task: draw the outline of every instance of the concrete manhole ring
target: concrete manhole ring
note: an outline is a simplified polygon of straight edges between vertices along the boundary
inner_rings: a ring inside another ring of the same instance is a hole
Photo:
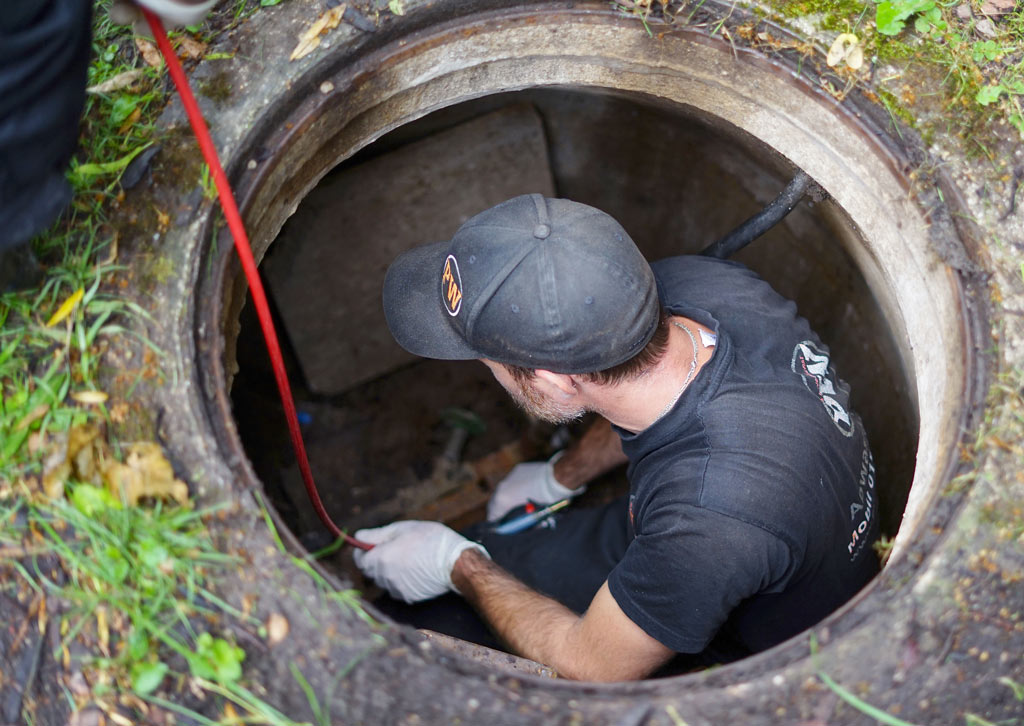
[[[307,193],[336,165],[383,136],[440,110],[516,92],[543,105],[554,93],[609,98],[709,128],[754,158],[771,178],[801,167],[829,194],[814,218],[833,232],[832,249],[805,253],[809,259],[843,260],[856,269],[890,341],[886,364],[899,380],[892,390],[914,436],[900,446],[916,448],[893,528],[899,530],[890,563],[872,585],[814,629],[820,653],[812,659],[808,632],[756,657],[705,673],[631,684],[576,684],[509,670],[446,651],[397,626],[371,627],[355,612],[324,596],[275,549],[250,490],[259,486],[231,420],[224,352],[231,356],[241,298],[237,270],[226,236],[216,235],[217,215],[185,179],[199,166],[188,134],[173,132],[154,165],[153,184],[130,201],[139,210],[154,202],[176,214],[175,224],[156,243],[179,274],[154,284],[148,303],[157,321],[150,336],[169,353],[167,383],[145,391],[172,459],[204,501],[233,500],[236,512],[222,524],[225,538],[243,537],[253,564],[227,585],[234,599],[255,593],[258,613],[289,612],[293,636],[272,651],[252,651],[247,662],[275,706],[301,719],[310,708],[288,668],[294,661],[344,723],[723,723],[872,723],[814,677],[821,670],[882,708],[897,706],[911,722],[938,723],[965,711],[1006,719],[1020,706],[1009,689],[982,675],[984,662],[949,655],[984,648],[1003,675],[1021,682],[1023,629],[1016,618],[1024,598],[1014,579],[1022,570],[1021,543],[981,520],[992,500],[968,471],[988,466],[988,481],[1006,482],[1002,498],[1014,502],[1012,467],[996,452],[967,466],[960,454],[983,417],[999,416],[1012,402],[984,400],[993,373],[1021,365],[1020,320],[990,307],[986,281],[1000,271],[979,241],[997,222],[967,225],[966,182],[939,171],[922,184],[929,154],[885,123],[884,113],[856,93],[839,102],[794,58],[738,46],[708,32],[714,19],[741,20],[730,3],[705,3],[689,22],[657,27],[652,38],[638,20],[597,4],[408,3],[406,16],[388,19],[375,34],[341,26],[320,51],[298,63],[286,62],[297,35],[323,8],[313,1],[295,0],[245,24],[229,42],[238,47],[234,61],[206,62],[194,75],[197,84],[229,89],[200,99],[242,207],[258,259]],[[1007,342],[998,355],[990,355],[989,324],[1000,328]],[[137,251],[154,240],[125,228],[126,247]],[[978,556],[993,564],[983,581],[971,569]],[[137,256],[140,275],[152,256]],[[182,123],[174,108],[167,123]]]

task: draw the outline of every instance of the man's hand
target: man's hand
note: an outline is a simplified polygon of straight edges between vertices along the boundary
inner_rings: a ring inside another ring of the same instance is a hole
[[[517,465],[499,484],[488,505],[487,515],[490,522],[499,519],[510,510],[531,500],[539,504],[549,504],[583,493],[586,483],[626,462],[620,439],[607,420],[601,418],[594,422],[575,445],[557,454],[545,463],[534,462]]]
[[[555,478],[554,465],[564,452],[559,452],[546,462],[530,462],[518,464],[497,486],[487,506],[487,517],[489,521],[499,520],[509,511],[530,501],[545,505],[582,494],[586,489],[585,484],[574,490],[561,485]]]
[[[451,578],[451,572],[460,555],[467,549],[475,549],[490,558],[483,546],[467,539],[440,523],[424,521],[401,521],[380,528],[359,530],[354,535],[357,539],[376,546],[370,551],[355,550],[354,555],[355,563],[363,572],[387,590],[393,597],[411,603],[436,597],[454,588]]]

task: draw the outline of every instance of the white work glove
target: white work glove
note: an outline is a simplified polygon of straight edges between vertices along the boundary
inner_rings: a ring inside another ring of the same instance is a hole
[[[424,521],[400,521],[379,528],[359,530],[354,534],[355,538],[375,546],[370,551],[354,550],[355,563],[363,573],[374,580],[396,598],[411,603],[436,597],[450,590],[457,592],[451,580],[451,572],[462,551],[473,548],[490,557],[483,546],[466,538],[438,522]]]
[[[137,35],[151,36],[147,23],[137,5],[145,7],[161,18],[165,28],[170,29],[183,26],[194,25],[200,22],[215,4],[218,0],[137,0],[137,3],[132,0],[114,0],[109,10],[110,20],[116,24],[126,25],[131,24]]]
[[[558,452],[546,462],[530,462],[518,464],[497,486],[487,505],[487,521],[495,521],[500,519],[511,510],[530,501],[545,505],[582,494],[587,489],[585,485],[575,489],[570,489],[558,483],[554,476],[554,464],[563,454],[564,450]]]

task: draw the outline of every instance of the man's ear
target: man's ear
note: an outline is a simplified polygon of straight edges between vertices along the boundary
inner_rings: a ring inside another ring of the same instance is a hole
[[[576,396],[578,392],[574,379],[571,375],[557,373],[543,369],[534,369],[535,377],[548,386],[553,387],[566,396]]]

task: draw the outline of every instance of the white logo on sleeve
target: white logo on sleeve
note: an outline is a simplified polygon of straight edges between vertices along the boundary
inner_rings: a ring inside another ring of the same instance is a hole
[[[812,341],[804,341],[797,344],[794,350],[791,366],[794,373],[800,375],[807,389],[819,399],[841,433],[847,437],[852,436],[854,429],[852,418],[847,410],[838,399],[839,393],[836,386],[836,377],[827,354],[819,349]]]

